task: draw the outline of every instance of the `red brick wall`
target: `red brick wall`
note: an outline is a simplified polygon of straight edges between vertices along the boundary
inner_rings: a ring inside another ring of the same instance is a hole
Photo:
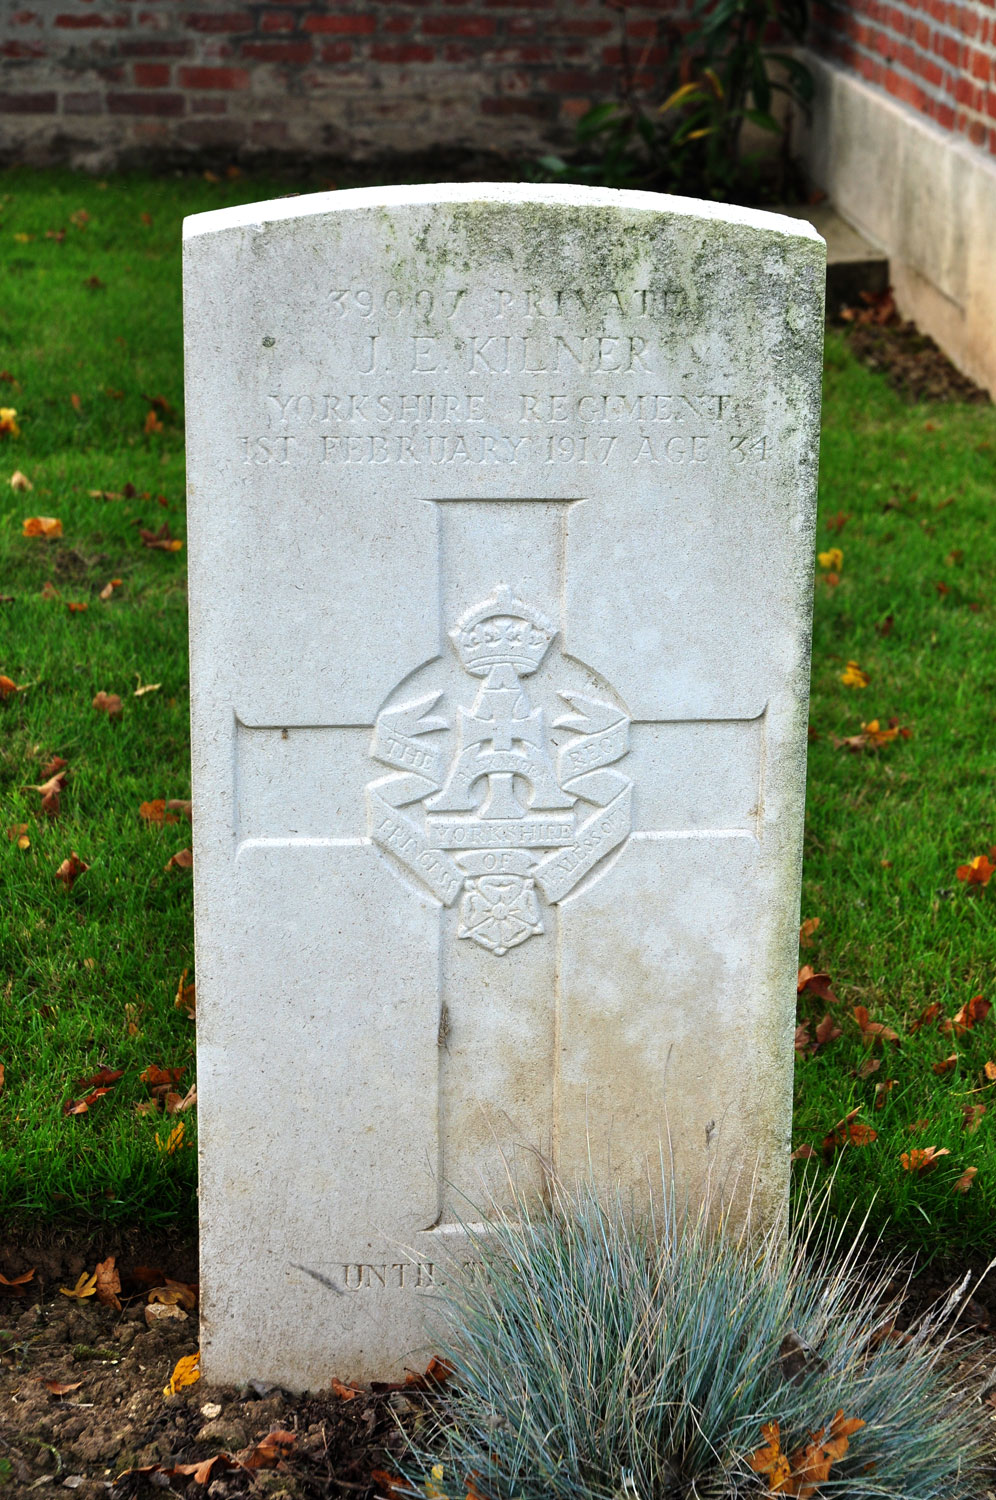
[[[439,148],[533,152],[570,140],[574,121],[592,100],[610,96],[618,80],[620,16],[601,0],[232,0],[0,0],[0,156],[37,162],[60,157],[100,168],[137,151],[240,153],[272,151],[355,157]],[[652,84],[671,16],[684,0],[626,0],[625,21],[634,61]]]
[[[837,61],[947,130],[996,155],[996,0],[820,0],[815,9],[812,44],[818,53]]]

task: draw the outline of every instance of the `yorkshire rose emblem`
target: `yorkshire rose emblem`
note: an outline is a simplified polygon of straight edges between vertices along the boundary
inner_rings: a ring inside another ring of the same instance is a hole
[[[538,673],[558,632],[543,615],[500,584],[491,597],[463,615],[449,632],[461,670],[479,683],[469,707],[456,700],[454,716],[446,711],[451,694],[443,687],[397,704],[390,699],[377,718],[371,755],[396,773],[369,783],[367,793],[373,839],[448,907],[460,900],[458,934],[499,956],[544,931],[541,899],[554,906],[626,839],[631,827],[631,782],[613,767],[629,750],[629,718],[619,706],[575,690],[544,686],[541,696],[560,698],[551,723],[542,702],[535,707],[523,682]],[[577,664],[561,656],[560,669],[577,672]]]

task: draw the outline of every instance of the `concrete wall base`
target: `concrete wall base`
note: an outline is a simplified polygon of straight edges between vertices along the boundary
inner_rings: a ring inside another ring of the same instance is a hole
[[[811,126],[799,130],[798,150],[813,181],[827,192],[838,212],[864,236],[888,255],[897,308],[937,341],[958,368],[996,397],[996,164],[972,146],[959,141],[839,67],[807,52],[804,59],[815,75],[816,93]]]

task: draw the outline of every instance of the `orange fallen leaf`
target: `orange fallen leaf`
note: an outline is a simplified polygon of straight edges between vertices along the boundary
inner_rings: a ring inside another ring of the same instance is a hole
[[[238,1453],[237,1460],[244,1469],[252,1471],[257,1469],[277,1467],[289,1456],[297,1436],[292,1432],[281,1429],[274,1429],[264,1438]]]
[[[188,1019],[194,1020],[196,1013],[196,987],[194,982],[188,985],[185,983],[188,970],[184,969],[179,979],[174,1004],[176,1008],[184,1012]]]
[[[99,598],[105,602],[111,599],[115,590],[123,585],[123,580],[119,578],[112,578],[99,593]]]
[[[815,1159],[818,1154],[813,1146],[804,1142],[791,1153],[790,1161]]]
[[[815,933],[819,929],[821,919],[818,916],[804,920],[801,924],[799,930],[799,938],[800,946],[809,947],[812,943],[812,939]]]
[[[17,410],[11,407],[0,406],[0,437],[20,437],[20,428],[16,421]],[[15,239],[19,237],[15,235]]]
[[[951,1054],[946,1058],[932,1065],[932,1071],[938,1076],[943,1076],[954,1069],[958,1062],[958,1058],[957,1054]]]
[[[199,1367],[200,1353],[199,1350],[192,1355],[181,1358],[177,1363],[167,1385],[164,1389],[164,1395],[171,1395],[200,1379],[200,1371]]]
[[[32,1280],[35,1274],[35,1267],[17,1277],[7,1278],[0,1273],[0,1288],[8,1288],[13,1296],[24,1296],[26,1284]]]
[[[346,1384],[333,1377],[330,1384],[330,1388],[334,1394],[342,1400],[347,1401],[352,1400],[363,1393],[360,1389]]]
[[[50,777],[45,783],[38,785],[28,785],[22,789],[38,791],[42,796],[41,809],[47,816],[56,817],[59,812],[61,794],[67,780],[65,772],[59,772]]]
[[[978,1172],[978,1168],[974,1167],[968,1167],[953,1185],[953,1191],[964,1194],[968,1192],[974,1179]]]
[[[191,1312],[196,1306],[198,1298],[198,1289],[196,1285],[178,1282],[166,1277],[163,1284],[150,1289],[147,1295],[147,1302],[179,1306]]]
[[[94,1074],[77,1081],[73,1087],[77,1090],[92,1087],[98,1087],[107,1088],[124,1076],[125,1069],[113,1069],[104,1065]]]
[[[191,849],[186,848],[173,855],[164,867],[167,871],[173,868],[188,870],[193,868],[193,857]]]
[[[753,1472],[764,1476],[768,1483],[769,1492],[773,1494],[783,1489],[786,1482],[791,1478],[791,1468],[788,1456],[781,1451],[780,1438],[780,1425],[776,1420],[762,1425],[760,1430],[765,1444],[747,1458],[748,1465]]]
[[[874,1106],[877,1110],[883,1108],[890,1092],[896,1086],[897,1080],[893,1078],[880,1081],[876,1084],[875,1091]]]
[[[140,1075],[140,1081],[145,1083],[151,1088],[173,1085],[181,1079],[186,1070],[183,1066],[165,1069],[150,1064]]]
[[[68,765],[68,761],[57,755],[52,757],[43,769],[42,774],[47,777],[52,777],[65,769]]]
[[[985,854],[974,857],[968,864],[957,867],[955,876],[958,880],[968,884],[986,886],[996,871],[996,867]]]
[[[849,660],[845,670],[840,676],[840,681],[846,686],[864,689],[870,681],[870,675],[866,670],[862,669],[856,661]]]
[[[926,1007],[921,1013],[917,1020],[911,1023],[908,1028],[910,1033],[914,1033],[934,1020],[940,1014],[942,1007],[940,1002],[933,1002]]]
[[[192,803],[190,800],[176,799],[169,799],[166,805],[168,810],[174,810],[178,811],[190,821],[192,818]]]
[[[29,478],[21,470],[16,470],[10,478],[10,487],[16,491],[24,492],[33,490],[33,485]]]
[[[81,1388],[83,1382],[60,1382],[53,1379],[48,1379],[41,1377],[34,1377],[37,1382],[42,1384],[52,1394],[59,1397],[63,1396]]]
[[[70,613],[80,613],[85,612],[88,608],[88,602],[73,602],[67,601],[67,607]]]
[[[835,1004],[840,1002],[832,989],[830,975],[824,972],[815,972],[809,964],[800,967],[797,976],[797,994],[810,993],[815,994],[828,1003]]]
[[[119,1296],[121,1289],[120,1278],[115,1265],[115,1256],[112,1255],[98,1264],[94,1273],[96,1280],[96,1296],[99,1303],[109,1306],[121,1311],[121,1304]]]
[[[108,694],[102,690],[97,693],[92,701],[92,706],[99,711],[107,713],[108,717],[119,717],[122,712],[122,700],[118,694]]]
[[[370,1472],[370,1479],[377,1487],[377,1500],[412,1500],[412,1493],[411,1488],[401,1477],[380,1469],[375,1469]]]
[[[898,1042],[899,1038],[896,1032],[882,1023],[870,1021],[868,1009],[864,1005],[854,1006],[852,1013],[861,1030],[863,1040],[873,1045],[877,1042]]]
[[[913,1149],[908,1153],[902,1153],[900,1159],[904,1170],[916,1173],[925,1173],[933,1169],[940,1157],[951,1154],[948,1148],[925,1147]]]
[[[86,1272],[82,1272],[79,1277],[75,1286],[71,1289],[63,1287],[59,1289],[60,1293],[74,1299],[84,1299],[96,1295],[96,1273],[88,1276]]]
[[[141,528],[139,534],[144,546],[149,548],[175,552],[183,549],[183,541],[178,539],[172,539],[168,525],[165,521],[158,531],[154,532],[146,528]]]
[[[88,1112],[91,1105],[110,1091],[108,1087],[99,1087],[85,1097],[78,1100],[69,1100],[63,1106],[63,1115],[78,1115]]]
[[[985,1063],[983,1069],[983,1075],[987,1082],[996,1082],[996,1061],[989,1061]]]
[[[150,409],[147,414],[144,425],[144,432],[147,436],[153,433],[159,433],[164,430],[162,421],[157,416],[155,410]]]
[[[973,997],[962,1006],[953,1018],[944,1020],[939,1029],[946,1035],[953,1032],[955,1036],[960,1036],[974,1027],[976,1023],[984,1021],[992,1008],[992,1003],[980,994]]]
[[[169,823],[173,824],[179,821],[177,817],[167,812],[165,799],[158,799],[142,803],[139,807],[139,815],[147,822],[157,824]]]
[[[987,1106],[983,1104],[962,1106],[963,1118],[963,1130],[967,1133],[976,1133],[979,1128],[982,1118],[987,1111]]]
[[[8,697],[24,691],[34,684],[30,683],[18,684],[12,679],[5,675],[0,675],[0,701],[4,700]]]
[[[79,876],[87,872],[90,867],[73,851],[70,856],[62,861],[55,874],[55,878],[63,882],[67,890],[71,890]]]
[[[40,591],[40,597],[48,601],[56,600],[61,597],[58,591],[52,583],[49,581],[45,583]]]
[[[26,537],[39,536],[49,539],[61,537],[63,533],[62,523],[60,519],[51,517],[37,516],[26,518],[22,523],[22,535]]]
[[[168,1155],[173,1155],[184,1146],[185,1128],[184,1122],[180,1122],[162,1139],[157,1131],[155,1138],[156,1144],[159,1151]]]

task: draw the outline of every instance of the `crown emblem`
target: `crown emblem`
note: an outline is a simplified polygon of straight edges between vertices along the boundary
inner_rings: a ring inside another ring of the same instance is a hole
[[[477,677],[487,676],[494,667],[509,664],[519,676],[529,676],[538,668],[556,632],[550,621],[538,611],[513,595],[508,585],[501,584],[486,602],[464,615],[449,634],[467,671]]]

